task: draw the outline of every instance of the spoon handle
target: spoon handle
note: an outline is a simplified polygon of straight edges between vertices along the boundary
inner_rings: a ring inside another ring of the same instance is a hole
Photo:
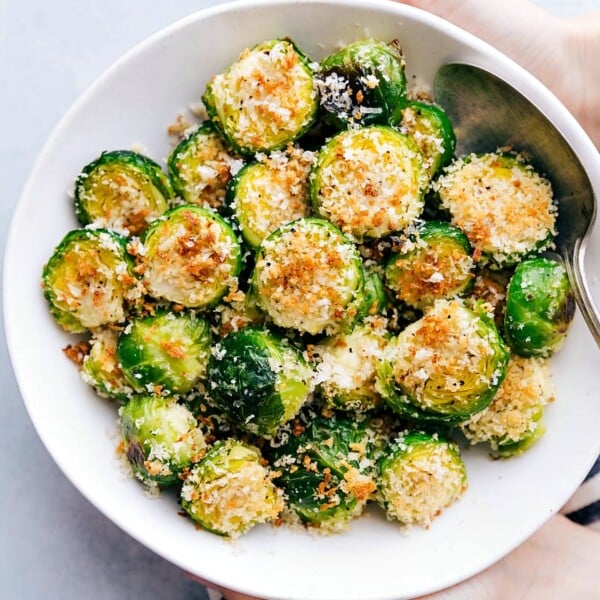
[[[574,293],[576,302],[589,329],[595,341],[600,349],[600,314],[592,298],[584,273],[584,262],[586,246],[586,238],[576,240],[571,254],[566,252],[563,256],[566,270]]]

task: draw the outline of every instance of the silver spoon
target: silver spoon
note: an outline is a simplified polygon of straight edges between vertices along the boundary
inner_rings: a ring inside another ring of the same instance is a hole
[[[596,216],[596,203],[591,183],[579,160],[568,143],[557,129],[529,100],[507,83],[482,68],[460,63],[449,63],[439,68],[434,81],[435,100],[448,114],[456,130],[458,154],[488,152],[507,145],[527,155],[534,166],[551,181],[559,208],[557,250],[562,256],[577,304],[596,342],[600,348],[600,316],[590,294],[584,272],[584,259],[587,241]]]

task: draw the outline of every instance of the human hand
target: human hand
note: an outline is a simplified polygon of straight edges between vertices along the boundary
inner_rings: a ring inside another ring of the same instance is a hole
[[[501,4],[476,0],[400,0],[406,4],[423,9],[442,17],[479,37],[499,49],[533,74],[558,97],[579,121],[596,145],[600,148],[600,40],[600,12],[568,19],[558,19],[527,0],[504,0]]]

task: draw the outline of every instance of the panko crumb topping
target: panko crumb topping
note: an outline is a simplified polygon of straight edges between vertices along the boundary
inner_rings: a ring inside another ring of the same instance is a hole
[[[524,358],[514,355],[510,360],[507,373],[489,407],[476,414],[461,426],[462,431],[472,444],[484,442],[489,442],[493,450],[497,450],[499,445],[519,442],[534,433],[540,419],[545,405],[554,400],[554,390],[550,375],[547,359],[533,358]]]
[[[284,143],[295,136],[297,131],[311,122],[317,105],[317,93],[312,74],[290,42],[281,39],[271,47],[260,47],[253,49],[246,49],[228,70],[212,79],[211,86],[221,121],[240,146],[255,149],[273,147],[273,142]]]
[[[255,268],[255,284],[259,293],[260,302],[276,324],[314,334],[324,331],[335,331],[343,320],[356,315],[356,310],[349,307],[361,282],[356,272],[358,256],[354,247],[329,227],[318,225],[311,221],[297,221],[292,224],[277,237],[265,240]]]
[[[542,250],[545,241],[556,235],[557,208],[554,202],[550,182],[537,173],[531,166],[523,162],[492,153],[479,156],[473,154],[452,164],[434,185],[443,205],[452,215],[452,222],[464,231],[475,249],[475,258],[492,256],[499,265],[537,249]]]
[[[359,242],[366,237],[378,238],[407,227],[419,216],[423,208],[421,193],[421,154],[401,135],[381,127],[370,127],[358,130],[349,130],[339,135],[329,143],[328,150],[321,158],[313,175],[320,213],[333,222],[346,234]]]

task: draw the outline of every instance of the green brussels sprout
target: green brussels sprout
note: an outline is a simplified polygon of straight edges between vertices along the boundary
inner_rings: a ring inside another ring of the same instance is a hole
[[[414,308],[422,310],[432,305],[435,300],[456,296],[467,292],[473,283],[473,261],[471,257],[471,247],[467,238],[461,230],[450,224],[441,222],[431,221],[417,227],[415,235],[404,240],[404,246],[400,252],[395,252],[389,257],[385,269],[385,277],[387,285],[395,294],[397,299]]]
[[[74,201],[76,215],[82,225],[92,224],[96,226],[127,231],[132,234],[140,234],[151,221],[163,214],[169,208],[169,200],[173,194],[167,178],[158,164],[141,154],[125,150],[102,153],[100,157],[84,167],[75,182]]]
[[[377,270],[370,268],[365,268],[364,283],[364,302],[359,311],[359,318],[363,319],[377,315],[384,314],[389,306],[390,300],[384,286],[383,281]]]
[[[420,431],[411,431],[403,434],[390,445],[379,462],[378,500],[389,519],[397,520],[404,524],[418,524],[426,526],[445,508],[462,495],[467,487],[467,474],[457,446],[435,434],[431,435]]]
[[[134,297],[138,282],[133,273],[133,261],[126,251],[126,240],[115,233],[100,229],[89,230],[83,229],[70,231],[58,245],[43,270],[42,283],[44,294],[50,306],[50,311],[59,325],[71,333],[78,333],[112,323],[119,323],[125,320],[127,313],[127,300]]]
[[[575,311],[575,299],[565,269],[561,263],[551,258],[539,257],[526,260],[519,264],[510,280],[507,290],[504,323],[506,339],[513,351],[522,356],[529,357],[535,356],[546,357],[558,350],[564,341]]]
[[[459,427],[472,444],[486,442],[490,444],[492,456],[506,458],[523,453],[544,433],[545,428],[541,420],[545,405],[554,400],[554,391],[549,372],[547,361],[539,358],[524,358],[514,355],[510,359],[506,375],[491,404],[484,410],[474,415]]]
[[[464,231],[474,248],[474,257],[476,261],[502,267],[514,265],[532,252],[541,251],[548,247],[556,233],[555,227],[557,212],[550,183],[519,157],[505,154],[489,153],[480,155],[472,154],[458,159],[448,166],[435,184],[441,207],[450,213],[452,223]]]
[[[215,304],[231,289],[237,287],[237,278],[242,266],[242,254],[240,245],[231,227],[216,213],[193,205],[185,205],[170,210],[152,223],[143,236],[143,250],[144,280],[149,293],[156,299],[162,298],[192,308],[205,309]]]
[[[279,427],[293,418],[307,399],[311,391],[311,371],[299,351],[285,340],[264,329],[249,327],[231,333],[217,344],[209,361],[207,372],[207,391],[214,404],[220,409],[240,428],[260,436],[267,437],[274,435]]]
[[[186,203],[198,205],[206,208],[219,209],[223,205],[227,186],[236,170],[242,167],[243,163],[228,146],[210,121],[206,121],[179,143],[171,153],[167,161],[168,173],[173,189]]]
[[[359,242],[367,238],[380,238],[409,226],[422,212],[424,203],[422,193],[422,159],[416,144],[406,136],[387,126],[373,126],[343,131],[330,140],[321,150],[311,176],[311,198],[314,208],[320,216],[333,222],[346,234]]]
[[[251,155],[257,152],[270,151],[284,148],[307,132],[315,122],[318,109],[318,96],[309,59],[290,40],[277,39],[264,42],[242,53],[239,60],[222,73],[212,78],[202,98],[212,122],[239,153]]]
[[[157,396],[136,396],[120,408],[119,412],[123,443],[123,452],[129,461],[137,478],[149,485],[168,486],[176,483],[183,472],[201,459],[204,454],[206,446],[205,440],[196,420],[189,409],[172,398]]]
[[[257,248],[268,235],[282,225],[300,218],[308,216],[310,209],[308,176],[315,157],[313,153],[290,147],[284,152],[276,152],[260,156],[260,161],[248,164],[237,174],[228,188],[227,197],[227,204],[239,225],[242,236],[250,247]]]
[[[272,482],[270,473],[262,463],[260,452],[256,447],[248,445],[234,439],[229,439],[215,444],[201,461],[191,469],[183,484],[181,491],[181,505],[188,515],[204,529],[218,535],[234,538],[244,533],[257,524],[275,520],[283,509],[283,502],[279,491]]]
[[[375,438],[366,421],[358,422],[355,418],[337,415],[317,416],[307,412],[294,426],[293,432],[283,431],[270,449],[271,464],[278,470],[278,477],[273,481],[285,491],[288,505],[303,523],[331,531],[338,531],[344,528],[351,519],[361,514],[367,502],[375,493],[373,451]]]
[[[452,125],[446,113],[438,106],[418,101],[408,101],[400,104],[390,122],[391,125],[398,126],[401,132],[414,139],[423,156],[423,167],[430,180],[443,167],[449,164],[452,160],[456,144],[456,139]]]
[[[312,334],[324,333],[333,334],[351,325],[364,305],[364,272],[361,258],[356,247],[333,225],[325,220],[308,217],[283,226],[266,238],[257,252],[256,263],[252,276],[251,285],[259,305],[278,326]]]
[[[335,335],[314,346],[312,355],[316,363],[314,382],[317,386],[321,396],[329,407],[360,412],[378,407],[382,400],[376,389],[376,375],[377,363],[381,360],[389,335],[384,327],[369,323],[355,327],[351,333]]]
[[[476,313],[457,300],[438,300],[422,318],[410,325],[390,341],[378,366],[378,385],[384,399],[393,411],[416,422],[434,422],[451,424],[463,421],[489,405],[506,372],[509,353],[492,319],[479,308]]]
[[[163,393],[184,394],[188,392],[204,377],[211,352],[212,336],[208,322],[192,312],[173,313],[161,311],[153,315],[132,320],[121,334],[117,346],[117,356],[126,380],[139,393]]]
[[[326,120],[339,128],[352,124],[368,125],[375,124],[387,124],[399,102],[405,98],[406,90],[405,61],[399,49],[399,42],[395,40],[389,44],[371,39],[365,39],[350,44],[321,61],[321,69],[316,80],[320,95],[320,103]]]
[[[111,328],[103,328],[96,331],[90,340],[90,350],[83,360],[81,372],[82,379],[94,388],[99,395],[104,397],[113,398],[123,403],[127,402],[134,394],[134,390],[125,379],[117,357],[117,344],[119,333]]]

